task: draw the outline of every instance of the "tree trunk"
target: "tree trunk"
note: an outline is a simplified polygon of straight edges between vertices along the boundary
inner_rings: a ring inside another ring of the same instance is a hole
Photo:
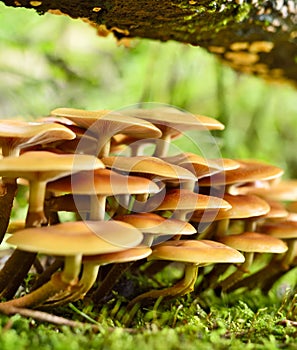
[[[118,39],[135,37],[146,38],[164,41],[173,40],[200,46],[217,55],[236,70],[258,75],[266,79],[278,81],[289,81],[297,87],[297,5],[296,0],[164,0],[90,0],[83,1],[77,0],[43,0],[38,1],[18,0],[1,0],[8,6],[33,8],[41,15],[47,12],[58,14],[66,14],[73,18],[81,18],[89,22],[96,27],[100,35],[106,35],[111,31]]]

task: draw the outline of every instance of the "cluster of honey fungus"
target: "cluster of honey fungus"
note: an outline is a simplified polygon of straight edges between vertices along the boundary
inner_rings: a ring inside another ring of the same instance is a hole
[[[157,271],[176,262],[182,267],[183,277],[178,281],[161,289],[143,291],[129,300],[128,309],[150,299],[179,297],[193,291],[202,291],[210,288],[225,293],[241,288],[259,288],[268,292],[278,279],[297,265],[296,250],[297,221],[296,214],[297,186],[295,181],[281,179],[283,171],[278,167],[255,160],[243,160],[222,158],[208,159],[195,153],[185,152],[169,153],[170,145],[188,130],[197,130],[210,134],[210,130],[221,130],[225,127],[215,119],[187,113],[172,107],[160,106],[152,109],[138,108],[115,112],[105,110],[91,111],[67,108],[56,108],[49,116],[35,122],[3,119],[0,123],[0,139],[2,154],[0,161],[1,191],[0,235],[4,253],[9,245],[0,274],[1,311],[7,308],[42,308],[59,306],[82,299],[87,295],[94,303],[99,302],[114,286],[122,271],[133,266],[142,267],[142,273]],[[13,221],[11,216],[21,185],[28,202],[25,222]],[[30,289],[23,286],[29,272],[31,277]],[[72,212],[70,221],[63,220],[63,212]],[[98,279],[99,267],[109,265],[109,269],[103,268]]]

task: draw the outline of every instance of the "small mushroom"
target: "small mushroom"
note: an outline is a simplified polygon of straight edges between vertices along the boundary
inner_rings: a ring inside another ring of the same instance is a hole
[[[29,252],[48,254],[51,255],[64,256],[65,261],[63,270],[54,274],[49,282],[32,292],[22,297],[4,303],[3,306],[28,307],[35,307],[51,300],[59,300],[74,293],[78,290],[86,287],[81,283],[85,283],[86,277],[80,283],[79,276],[83,255],[88,255],[112,253],[130,248],[138,245],[144,237],[138,230],[127,223],[112,221],[86,221],[84,222],[68,222],[46,227],[42,227],[28,228],[17,232],[7,239],[7,243],[15,245],[20,249]],[[103,234],[106,239],[101,239]]]
[[[245,273],[249,273],[249,271],[253,262],[255,253],[268,253],[281,254],[287,251],[288,247],[283,241],[279,239],[266,234],[255,232],[246,232],[239,234],[228,235],[219,238],[219,241],[243,253],[245,257],[245,262],[234,272],[226,278],[219,283],[219,288],[224,292],[228,291],[232,286],[242,278]]]
[[[221,243],[208,240],[175,240],[171,241],[167,241],[154,247],[152,253],[148,258],[149,261],[156,260],[165,260],[185,263],[185,270],[183,279],[174,285],[162,290],[153,290],[140,295],[131,301],[128,305],[129,308],[145,299],[171,296],[172,297],[183,295],[193,291],[197,276],[199,266],[204,266],[209,264],[222,263],[242,263],[244,260],[244,256],[236,250]]]
[[[114,217],[114,220],[122,221],[130,224],[138,229],[142,232],[144,236],[143,245],[151,246],[155,238],[159,238],[163,237],[168,239],[172,236],[177,235],[190,235],[196,233],[196,231],[192,225],[187,222],[174,219],[167,219],[158,215],[154,213],[136,213],[138,214],[119,215]]]

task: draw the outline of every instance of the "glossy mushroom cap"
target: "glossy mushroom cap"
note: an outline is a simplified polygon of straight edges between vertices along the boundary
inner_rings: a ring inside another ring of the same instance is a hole
[[[154,193],[159,192],[159,187],[153,182],[148,179],[142,177],[122,175],[108,169],[98,169],[94,171],[83,171],[57,180],[49,183],[48,182],[47,189],[56,192],[62,192],[80,194],[99,194],[109,196],[123,194],[131,194]]]
[[[158,236],[165,235],[172,235],[183,234],[188,235],[196,233],[195,229],[190,223],[179,220],[173,219],[167,219],[158,215],[154,213],[139,213],[135,214],[119,215],[113,218],[117,220],[128,223],[133,226],[140,230],[141,232],[146,233],[154,234]]]
[[[261,233],[253,232],[243,232],[245,233],[224,236],[219,238],[219,241],[233,248],[243,252],[274,253],[282,253],[286,252],[288,248],[286,244],[281,240],[275,237]]]
[[[19,249],[31,252],[36,252],[53,255],[74,255],[79,254],[90,255],[108,253],[122,250],[136,246],[142,241],[143,237],[140,231],[128,224],[123,222],[109,221],[102,221],[98,222],[92,221],[67,222],[51,226],[41,227],[29,228],[15,232],[12,236],[7,239],[7,243],[17,246]]]
[[[189,171],[183,168],[166,162],[156,157],[144,156],[137,156],[133,157],[106,157],[102,158],[102,162],[104,163],[107,168],[111,168],[115,170],[134,173],[145,174],[166,179],[171,179],[188,180],[195,181],[196,177]]]
[[[75,133],[70,130],[66,127],[62,125],[54,123],[32,123],[23,121],[7,120],[0,120],[0,145],[2,148],[2,152],[4,156],[13,155],[18,155],[19,151],[24,148],[33,146],[39,144],[44,144],[63,139],[66,140],[70,140],[75,138]],[[14,149],[17,149],[17,154],[12,153]]]
[[[155,210],[190,210],[192,211],[200,209],[208,210],[211,209],[222,209],[226,210],[231,208],[231,205],[226,201],[222,199],[217,197],[204,195],[195,193],[191,191],[183,189],[175,189],[168,192],[165,197],[163,201]]]
[[[236,250],[228,246],[221,243],[207,240],[175,240],[171,241],[167,241],[154,247],[152,254],[148,258],[148,260],[163,260],[178,261],[188,263],[192,263],[200,265],[203,265],[215,263],[241,263],[245,260],[242,254]]]
[[[199,186],[228,185],[235,184],[237,185],[245,183],[252,182],[260,180],[270,180],[278,178],[282,176],[283,172],[281,168],[268,164],[261,162],[253,160],[236,160],[240,165],[240,167],[236,169],[227,171],[223,174],[224,176],[220,173],[212,176],[203,178],[199,182]]]
[[[82,258],[83,263],[88,262],[86,263],[91,263],[101,265],[116,263],[122,263],[140,260],[145,258],[149,256],[152,252],[151,248],[147,247],[143,247],[139,246],[141,247],[137,247],[124,250],[112,253],[109,253],[94,255],[83,256],[83,260]]]
[[[104,164],[100,160],[95,157],[90,155],[68,154],[59,154],[43,151],[33,151],[31,152],[27,152],[17,157],[7,157],[0,160],[0,173],[2,176],[13,177],[22,177],[31,180],[36,180],[40,181],[53,180],[59,177],[65,176],[74,172],[93,169],[104,168]]]
[[[221,209],[216,212],[199,210],[195,211],[191,219],[192,221],[207,222],[225,219],[242,219],[261,216],[266,214],[270,212],[270,207],[268,203],[262,199],[257,196],[253,195],[238,195],[236,196],[228,194],[225,194],[223,199],[229,203],[233,207],[225,211]]]

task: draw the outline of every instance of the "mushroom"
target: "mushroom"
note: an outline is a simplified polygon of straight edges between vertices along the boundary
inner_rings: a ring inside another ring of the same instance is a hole
[[[199,182],[199,186],[223,186],[227,185],[226,192],[234,195],[238,194],[237,189],[238,187],[251,182],[266,181],[278,179],[282,176],[283,172],[281,168],[255,160],[235,160],[240,164],[239,168],[232,170],[225,171],[224,173],[218,173],[211,176],[202,178]]]
[[[26,178],[30,182],[29,191],[29,205],[26,220],[26,227],[39,226],[46,223],[46,219],[44,215],[43,208],[47,182],[69,174],[84,170],[100,168],[104,167],[101,161],[93,156],[85,155],[58,155],[53,153],[42,151],[31,152],[27,152],[18,157],[7,157],[0,160],[0,175],[14,178],[21,177]],[[21,283],[32,264],[35,258],[36,254],[21,251],[16,249],[6,263],[0,273],[0,289],[2,292],[2,296],[7,296],[13,294]],[[6,292],[2,291],[6,288]]]
[[[168,239],[172,236],[177,235],[190,235],[196,233],[196,231],[192,225],[187,222],[174,219],[167,219],[158,215],[154,213],[136,213],[138,214],[119,215],[114,217],[114,220],[117,220],[128,223],[140,230],[144,236],[143,245],[151,246],[155,238],[160,238],[164,237]]]
[[[173,189],[168,192],[164,198],[163,202],[159,206],[153,209],[156,211],[172,211],[172,218],[179,219],[179,220],[188,221],[188,217],[193,214],[194,211],[199,209],[207,211],[208,210],[226,210],[231,208],[231,205],[226,201],[222,199],[217,197],[204,195],[195,193],[191,191],[184,189]]]
[[[184,276],[182,280],[170,287],[160,290],[152,290],[140,295],[131,301],[128,305],[129,308],[145,299],[173,296],[181,296],[193,291],[197,276],[199,266],[203,266],[218,263],[242,263],[244,260],[244,256],[236,250],[221,243],[208,240],[175,240],[171,241],[167,241],[154,247],[152,253],[148,258],[149,261],[158,260],[178,261],[185,264]]]
[[[140,177],[122,175],[107,169],[98,169],[94,171],[85,171],[66,177],[57,180],[48,184],[47,189],[56,192],[65,192],[74,194],[74,201],[79,213],[84,210],[85,201],[81,202],[81,197],[76,197],[76,195],[89,195],[91,199],[90,202],[90,220],[104,220],[105,214],[106,197],[109,196],[139,194],[147,193],[147,194],[159,192],[159,187],[153,182],[148,179]]]
[[[112,221],[78,221],[76,222],[68,222],[46,227],[42,227],[28,228],[17,232],[7,239],[7,243],[14,245],[26,252],[47,254],[51,255],[64,256],[64,267],[62,271],[54,274],[50,281],[25,296],[3,303],[2,306],[29,307],[36,307],[52,300],[57,301],[78,291],[85,288],[85,283],[89,283],[88,277],[94,281],[94,275],[97,271],[92,271],[88,267],[84,274],[83,280],[79,280],[79,276],[83,255],[90,255],[111,253],[127,249],[138,245],[144,237],[138,230],[127,223]],[[105,239],[101,238],[105,235]]]
[[[76,123],[79,126],[85,127],[88,131],[88,134],[96,135],[98,142],[98,157],[103,157],[109,155],[111,137],[119,133],[131,135],[142,139],[145,138],[159,138],[161,135],[161,131],[152,124],[144,120],[127,116],[117,112],[113,112],[105,110],[94,111],[90,111],[68,108],[57,108],[51,112],[52,115],[65,117]]]
[[[249,271],[253,262],[255,253],[268,253],[281,254],[287,251],[288,247],[283,241],[277,238],[262,233],[254,232],[246,232],[238,234],[228,235],[219,238],[220,242],[240,251],[240,252],[244,253],[245,258],[245,262],[234,272],[226,278],[219,283],[219,288],[224,292],[228,291],[232,286],[242,278],[245,273],[249,273]]]
[[[238,219],[241,220],[245,219],[246,226],[250,226],[251,221],[266,214],[270,212],[270,207],[268,203],[262,199],[257,196],[253,195],[235,195],[225,194],[223,198],[226,201],[231,205],[231,209],[207,210],[196,210],[191,217],[191,221],[201,223],[212,222],[216,221],[217,223],[215,234],[215,237],[219,237],[225,235],[228,229],[230,220]],[[244,228],[247,230],[247,227]]]
[[[158,127],[162,132],[162,137],[156,141],[156,148],[154,154],[157,157],[165,157],[167,154],[171,139],[173,135],[179,134],[187,130],[224,130],[224,125],[212,118],[199,115],[195,115],[167,106],[160,107],[149,109],[129,109],[121,111],[123,114],[130,115],[149,121]]]

